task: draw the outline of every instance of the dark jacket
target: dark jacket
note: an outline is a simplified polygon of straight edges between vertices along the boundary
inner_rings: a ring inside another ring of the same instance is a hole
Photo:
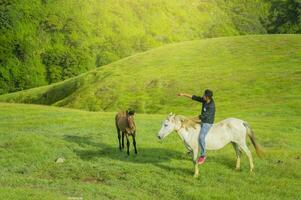
[[[199,117],[202,122],[202,123],[206,123],[213,124],[214,123],[215,113],[215,104],[213,99],[208,103],[201,97],[193,95],[192,98],[194,100],[202,103],[202,107],[201,114]]]

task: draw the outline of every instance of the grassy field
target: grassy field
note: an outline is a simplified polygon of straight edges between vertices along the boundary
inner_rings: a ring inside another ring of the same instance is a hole
[[[242,112],[251,112],[255,114],[264,110],[269,114],[277,110],[279,105],[286,104],[287,108],[283,112],[295,113],[301,106],[300,100],[301,96],[301,35],[266,35],[262,36],[253,36],[218,38],[187,42],[169,45],[129,57],[71,79],[52,85],[0,96],[0,101],[51,105],[95,111],[113,111],[130,107],[141,113],[166,113],[172,110],[189,114],[197,114],[200,106],[192,102],[174,96],[179,92],[188,92],[202,95],[203,89],[210,88],[214,91],[219,111],[229,114],[233,113],[233,106],[240,107]],[[257,101],[254,109],[254,101]]]
[[[52,85],[0,96],[0,101],[10,103],[0,103],[0,199],[68,199],[68,197],[82,197],[86,199],[236,199],[301,199],[301,124],[301,35],[275,35],[271,36],[251,36],[209,39],[169,45],[129,57],[71,79]],[[192,116],[199,114],[200,104],[175,96],[179,91],[200,94],[207,88],[213,89],[217,108],[216,121],[231,117],[240,118],[249,122],[253,128],[260,144],[264,147],[266,155],[263,159],[259,159],[251,146],[255,161],[255,172],[250,174],[246,155],[242,159],[242,171],[235,171],[235,155],[231,145],[220,151],[209,152],[206,164],[200,168],[200,178],[193,179],[194,170],[191,160],[177,135],[173,133],[162,142],[157,141],[156,136],[166,115],[170,112]],[[137,143],[138,155],[134,155],[132,149],[130,157],[117,149],[117,135],[114,125],[114,114],[118,109],[133,108],[138,111],[136,122],[138,129]],[[67,161],[59,164],[54,161],[59,157],[64,157]],[[49,106],[18,104],[17,103],[54,105]]]
[[[0,199],[68,199],[68,197],[83,197],[83,199],[226,199],[290,199],[295,200],[301,198],[301,139],[300,110],[293,110],[292,105],[283,104],[275,107],[266,105],[270,112],[260,111],[263,106],[258,103],[258,99],[252,103],[253,111],[243,109],[238,106],[232,106],[231,113],[222,112],[218,109],[217,120],[232,116],[247,119],[253,127],[260,144],[264,146],[266,155],[264,159],[259,159],[255,154],[253,146],[251,149],[255,158],[255,172],[250,175],[246,155],[242,159],[242,171],[235,171],[235,156],[231,144],[221,151],[208,152],[208,158],[206,164],[200,167],[200,176],[197,180],[193,178],[193,167],[189,156],[185,154],[185,150],[176,134],[172,134],[162,142],[157,141],[156,135],[166,115],[157,115],[137,114],[136,119],[138,130],[137,143],[139,155],[134,155],[132,149],[129,157],[123,152],[119,152],[117,145],[117,138],[114,123],[114,113],[108,112],[92,112],[45,106],[0,103]],[[59,164],[54,161],[59,157],[64,157],[67,161]]]

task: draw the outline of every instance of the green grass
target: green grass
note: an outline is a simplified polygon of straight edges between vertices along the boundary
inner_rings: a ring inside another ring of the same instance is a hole
[[[300,110],[296,110],[294,115],[286,104],[279,105],[277,110],[273,109],[268,113],[255,111],[262,107],[257,100],[252,103],[254,111],[247,111],[237,106],[232,106],[231,114],[225,114],[218,105],[217,120],[232,116],[247,119],[253,128],[260,144],[264,146],[266,154],[265,159],[258,159],[252,146],[251,150],[254,156],[255,172],[250,175],[246,155],[242,159],[242,171],[235,171],[235,154],[230,144],[223,151],[209,151],[206,164],[200,167],[200,176],[197,180],[193,178],[194,169],[190,157],[186,155],[184,147],[176,134],[171,134],[162,143],[157,140],[156,135],[166,115],[156,115],[138,114],[136,118],[138,155],[133,155],[133,148],[129,157],[123,152],[119,152],[117,145],[117,136],[114,125],[114,113],[108,112],[92,112],[44,106],[0,103],[0,199],[66,199],[70,197],[83,197],[83,199],[217,199],[300,199],[301,177],[301,141]],[[61,155],[66,159],[65,163],[58,164],[53,161]]]
[[[279,106],[285,104],[287,109],[280,111],[296,115],[301,108],[300,97],[301,67],[301,35],[266,35],[262,36],[251,36],[208,39],[181,43],[169,45],[129,57],[71,79],[52,85],[0,96],[0,101],[51,105],[95,111],[113,111],[130,107],[135,109],[140,113],[165,113],[173,111],[189,114],[198,114],[199,104],[176,97],[177,92],[187,92],[201,95],[204,89],[210,88],[214,91],[219,113],[231,115],[234,106],[240,108],[242,112],[253,112],[255,116],[260,112],[265,112],[265,115],[271,115],[279,112]]]
[[[231,199],[300,199],[301,177],[301,123],[301,35],[274,35],[272,36],[252,36],[210,39],[173,44],[129,57],[101,68],[62,82],[52,85],[0,96],[0,100],[13,103],[0,103],[0,199],[66,199],[70,197],[84,197],[84,199]],[[199,113],[200,105],[187,99],[176,97],[177,92],[186,92],[201,94],[206,87],[214,90],[217,109],[216,121],[229,117],[236,117],[248,121],[253,128],[260,144],[264,147],[266,154],[265,159],[259,159],[251,146],[255,161],[255,172],[250,175],[246,155],[242,159],[242,171],[235,171],[235,154],[230,144],[222,151],[209,152],[206,164],[200,168],[200,176],[197,180],[192,177],[194,170],[190,157],[186,155],[184,147],[175,133],[162,142],[157,141],[156,135],[166,114],[173,111],[178,114],[195,115]],[[138,155],[134,155],[132,149],[130,157],[117,149],[117,135],[114,125],[114,114],[117,110],[130,107],[135,108],[139,113],[136,117]],[[66,157],[66,162],[58,165],[53,161],[60,156]],[[60,106],[65,108],[35,105],[15,104],[16,102]],[[89,112],[83,110],[103,111],[108,112]],[[84,110],[66,109],[75,108]]]

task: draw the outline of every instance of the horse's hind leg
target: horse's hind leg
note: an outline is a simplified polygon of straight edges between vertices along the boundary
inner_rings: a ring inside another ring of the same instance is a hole
[[[127,133],[125,136],[126,136],[127,142],[127,154],[129,155],[130,142],[129,141]]]
[[[250,171],[252,172],[254,168],[253,160],[252,155],[249,149],[246,144],[242,144],[244,145],[240,145],[240,146],[244,152],[245,152],[248,157],[250,166]]]
[[[237,160],[236,161],[236,168],[237,170],[240,169],[240,152],[239,145],[233,142],[232,143],[233,147],[235,151]]]
[[[133,140],[133,144],[135,152],[136,155],[137,153],[136,143],[135,136],[135,132],[132,136]]]

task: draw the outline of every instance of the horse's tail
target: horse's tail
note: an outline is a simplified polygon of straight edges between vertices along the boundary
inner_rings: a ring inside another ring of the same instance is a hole
[[[243,122],[243,124],[246,128],[247,134],[249,137],[255,149],[258,156],[261,157],[264,155],[263,149],[262,149],[261,145],[259,145],[256,141],[256,140],[254,132],[250,126],[247,122]]]

